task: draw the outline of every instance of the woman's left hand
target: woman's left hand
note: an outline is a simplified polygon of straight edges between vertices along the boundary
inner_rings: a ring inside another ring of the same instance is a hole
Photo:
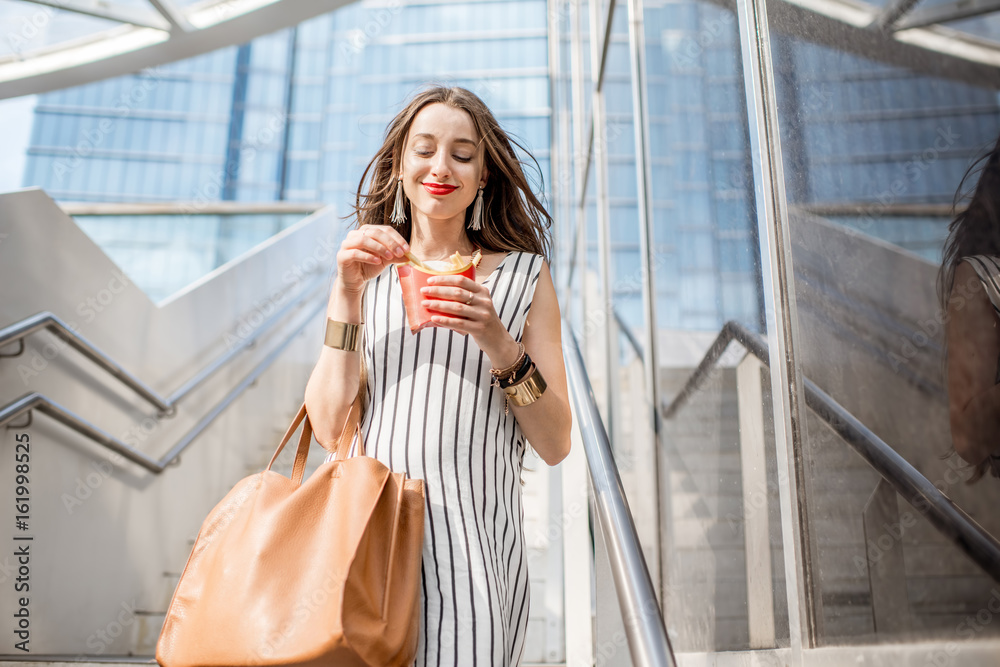
[[[481,348],[499,333],[507,333],[497,314],[488,289],[471,279],[461,275],[441,275],[428,278],[428,286],[421,289],[424,307],[447,315],[432,315],[432,321],[436,324],[453,330],[464,335],[471,334]]]
[[[489,290],[475,281],[462,275],[429,276],[427,287],[422,288],[422,306],[448,315],[432,315],[433,323],[453,330],[464,335],[471,334],[479,347],[489,358],[495,368],[505,368],[514,362],[519,355],[519,346],[497,315]]]

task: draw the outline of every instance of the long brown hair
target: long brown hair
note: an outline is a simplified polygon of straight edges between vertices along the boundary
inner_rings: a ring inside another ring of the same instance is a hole
[[[525,251],[549,257],[551,217],[532,190],[514,147],[518,148],[533,161],[542,185],[543,179],[538,163],[528,150],[503,130],[485,103],[471,91],[460,87],[432,86],[416,94],[388,125],[383,143],[367,166],[360,180],[353,213],[358,227],[367,224],[389,224],[405,141],[414,119],[421,109],[430,104],[441,103],[468,113],[484,147],[484,164],[489,176],[483,195],[484,201],[482,226],[480,230],[465,229],[469,239],[483,250],[500,251]],[[367,368],[362,354],[359,392],[362,399],[362,412],[367,409]],[[411,241],[412,219],[408,214],[406,222],[396,228],[407,241]],[[471,205],[466,213],[467,224],[472,211]],[[404,202],[404,210],[410,209],[408,202]]]
[[[967,208],[954,215],[944,247],[942,262],[938,275],[938,297],[943,312],[947,313],[948,303],[954,284],[955,270],[964,257],[979,255],[1000,256],[1000,136],[991,150],[974,162],[966,171],[958,187],[953,201],[954,211],[958,211],[962,203],[968,201]],[[972,483],[978,480],[991,469],[992,461],[988,458],[977,465],[968,483]],[[966,185],[978,176],[978,180],[972,189]],[[944,354],[947,359],[947,340]]]
[[[415,117],[425,106],[435,103],[445,104],[468,113],[484,147],[484,165],[490,175],[484,191],[484,210],[482,227],[479,231],[466,228],[471,241],[485,250],[500,251],[522,250],[549,257],[551,218],[538,197],[533,192],[514,147],[518,147],[534,164],[541,179],[541,170],[532,154],[504,131],[485,103],[474,93],[462,87],[433,86],[418,93],[395,117],[388,126],[383,143],[367,166],[360,180],[354,208],[358,228],[365,224],[389,224],[405,140]],[[412,219],[408,214],[406,222],[397,228],[401,235],[409,241],[411,237]],[[472,210],[471,205],[466,212],[467,222]]]

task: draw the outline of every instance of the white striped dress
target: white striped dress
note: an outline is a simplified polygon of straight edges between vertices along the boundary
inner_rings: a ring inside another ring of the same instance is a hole
[[[961,258],[972,266],[984,288],[991,303],[998,314],[1000,314],[1000,258],[987,255],[975,255]]]
[[[512,412],[505,416],[503,392],[490,384],[490,361],[472,338],[441,327],[428,327],[413,335],[407,324],[398,274],[393,264],[366,285],[363,348],[368,371],[368,407],[360,425],[368,454],[393,469],[425,481],[426,502],[422,575],[422,610],[416,666],[509,666],[519,664],[524,648],[529,606],[529,577],[523,530],[523,513],[520,478],[526,443]],[[516,341],[520,341],[543,259],[540,255],[515,251],[508,254],[482,284],[489,289],[498,316]]]

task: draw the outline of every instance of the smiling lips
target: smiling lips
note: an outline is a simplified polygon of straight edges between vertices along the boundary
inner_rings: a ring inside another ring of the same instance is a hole
[[[448,185],[436,183],[424,182],[423,185],[426,190],[433,195],[447,195],[457,189],[457,186]]]

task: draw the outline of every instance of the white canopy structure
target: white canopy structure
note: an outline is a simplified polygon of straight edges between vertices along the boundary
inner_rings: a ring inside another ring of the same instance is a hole
[[[291,26],[346,5],[347,0],[208,0],[191,4],[188,0],[0,0],[0,99],[51,91],[135,72],[142,69],[206,53],[223,47],[246,42],[258,36]]]

